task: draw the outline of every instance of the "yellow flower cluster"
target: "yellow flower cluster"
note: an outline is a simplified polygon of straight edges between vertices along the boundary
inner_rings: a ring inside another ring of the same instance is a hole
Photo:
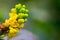
[[[8,33],[8,37],[10,38],[15,37],[18,32],[18,30],[24,27],[24,23],[27,21],[28,13],[29,12],[28,9],[27,10],[25,5],[18,4],[14,7],[16,8],[12,8],[10,14],[9,12],[9,16],[10,18],[5,21],[4,25],[9,28]]]

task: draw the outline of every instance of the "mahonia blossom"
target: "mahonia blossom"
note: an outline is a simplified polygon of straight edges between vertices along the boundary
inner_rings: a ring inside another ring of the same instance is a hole
[[[8,37],[11,38],[16,36],[19,30],[20,29],[24,27],[24,23],[28,21],[27,20],[29,10],[25,8],[27,7],[24,5],[18,4],[13,8],[12,8],[10,13],[9,14],[9,19],[6,19],[4,24],[6,28],[7,26],[9,28],[8,33]]]

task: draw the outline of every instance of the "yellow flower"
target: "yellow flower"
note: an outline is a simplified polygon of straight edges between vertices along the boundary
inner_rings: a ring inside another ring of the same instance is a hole
[[[15,23],[12,27],[16,28],[17,27],[19,26],[19,23]]]
[[[8,37],[11,38],[15,37],[17,34],[18,33],[8,33]]]
[[[10,31],[9,29],[9,34],[14,34],[18,33],[18,30],[11,27],[9,27]]]
[[[14,19],[13,18],[9,18],[9,21],[10,23],[14,21]]]
[[[14,29],[18,30],[20,29],[10,26],[9,27],[10,30]]]
[[[8,35],[10,38],[11,36],[11,38],[16,36],[18,32],[18,30],[11,27],[9,27],[10,31],[9,29]]]
[[[14,31],[15,30],[11,29],[10,28],[9,33],[14,33]]]
[[[24,19],[18,19],[18,23],[24,23]]]
[[[9,22],[17,22],[17,20],[13,18],[9,18]]]
[[[19,30],[13,29],[11,30],[15,33],[19,32],[17,31]]]
[[[12,22],[11,22],[10,26],[15,27],[19,26],[19,24]]]
[[[10,18],[9,19],[10,26],[11,26],[17,22],[16,19]]]
[[[17,19],[17,16],[19,16],[15,13],[9,13],[10,18]]]
[[[4,26],[5,25],[7,27],[10,25],[9,20],[5,20]]]

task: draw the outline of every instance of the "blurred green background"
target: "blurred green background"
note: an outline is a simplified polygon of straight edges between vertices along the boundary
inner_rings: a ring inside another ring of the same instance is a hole
[[[30,31],[34,34],[38,36],[38,40],[60,40],[60,0],[0,0],[0,23],[4,22],[6,18],[9,18],[9,15],[8,15],[11,9],[12,8],[17,4],[19,3],[24,4],[26,5],[29,10],[29,14],[28,21],[29,22],[25,23],[25,28],[23,29],[26,29]]]

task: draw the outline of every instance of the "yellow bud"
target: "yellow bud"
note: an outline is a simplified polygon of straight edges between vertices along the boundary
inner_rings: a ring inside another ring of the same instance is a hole
[[[9,18],[9,19],[10,24],[13,20],[12,18]]]
[[[25,17],[28,17],[28,14],[24,14]]]
[[[15,37],[17,34],[17,32],[16,34],[13,30],[13,33],[11,29],[8,34],[8,37],[11,38]],[[10,33],[10,31],[11,31],[11,32]]]
[[[26,5],[22,5],[23,8],[26,8]]]
[[[16,8],[12,8],[11,11],[12,13],[16,13]]]
[[[4,24],[7,28],[10,24],[9,21],[10,20],[6,20]]]
[[[11,33],[13,34],[8,33],[8,37],[11,38],[15,37],[17,35],[15,34]]]
[[[24,23],[24,19],[18,19],[19,24],[20,23]]]
[[[17,28],[23,28],[24,27],[24,23],[20,24],[21,25]]]
[[[18,30],[14,29],[14,32],[17,33],[18,33]]]
[[[14,28],[10,26],[9,29],[13,29]]]
[[[9,18],[9,22],[12,23],[12,22],[15,23],[17,22],[16,19],[12,18]]]
[[[27,22],[27,19],[23,20],[26,22]]]
[[[28,8],[27,10],[26,8],[26,12],[29,12]]]
[[[16,29],[11,29],[10,28],[9,33],[18,33],[18,30]]]
[[[17,34],[16,33],[11,36],[14,37],[17,35]]]
[[[21,8],[20,12],[24,12],[25,10],[25,8]]]
[[[11,29],[10,28],[9,33],[13,33],[15,32]]]
[[[18,15],[14,13],[9,13],[10,18],[14,19],[18,19],[17,18]]]
[[[18,16],[19,18],[23,18],[24,14],[23,13],[19,13]]]
[[[15,7],[19,9],[21,8],[21,4],[17,4]]]
[[[15,23],[12,27],[16,28],[17,27],[19,26],[19,23]]]
[[[10,20],[10,26],[11,26],[14,27],[12,26],[16,27],[17,25],[17,21],[16,20],[12,20],[11,22]]]

